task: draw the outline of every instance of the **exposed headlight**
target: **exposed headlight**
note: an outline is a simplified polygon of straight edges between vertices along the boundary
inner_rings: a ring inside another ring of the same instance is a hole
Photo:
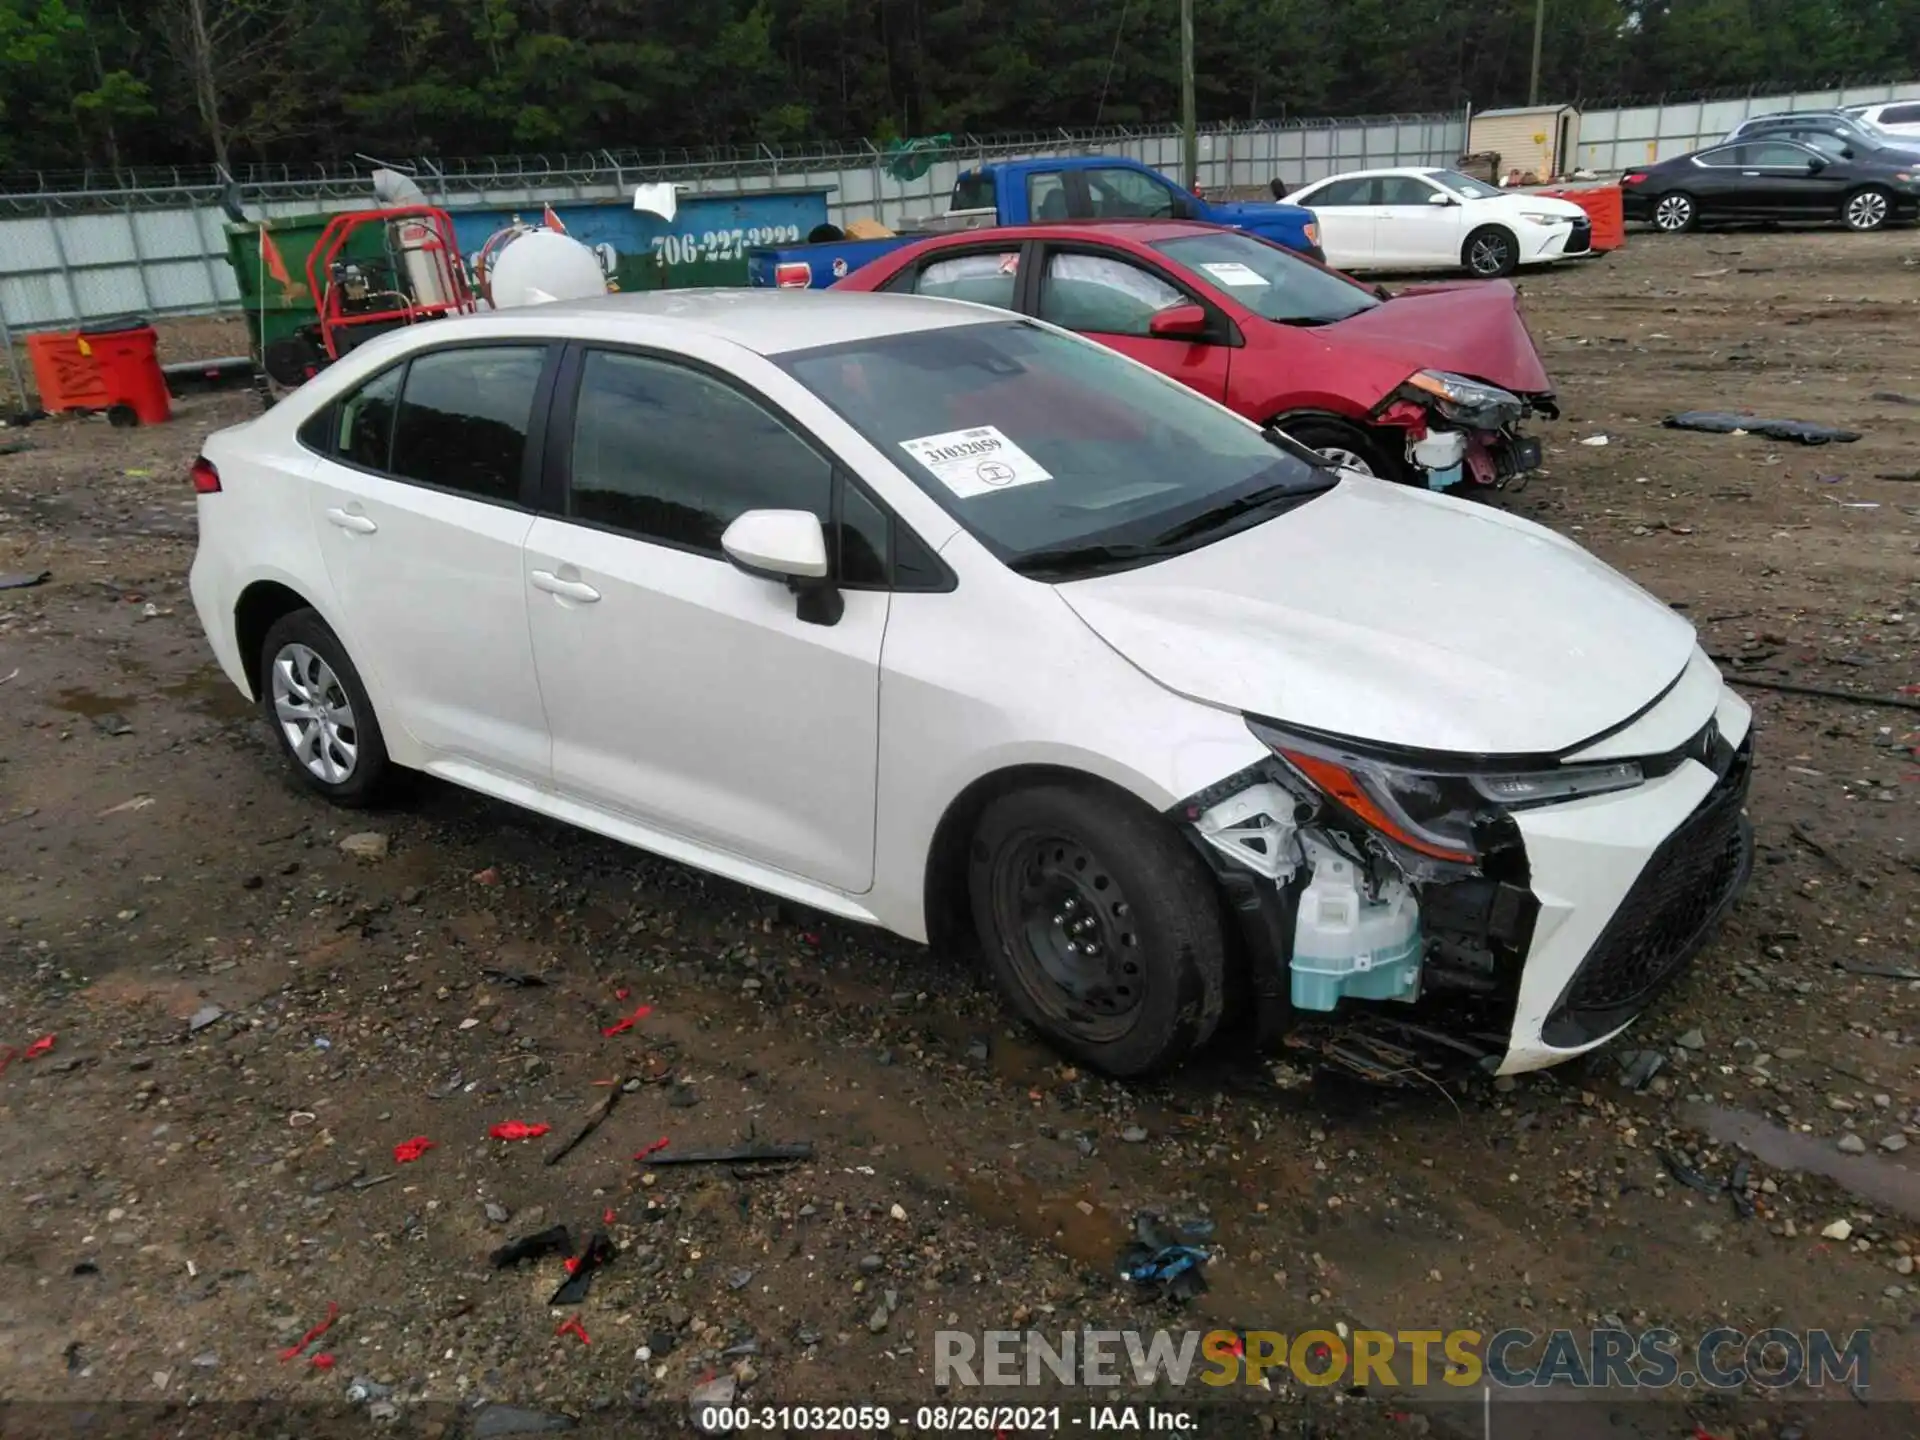
[[[1304,738],[1249,720],[1251,732],[1313,788],[1388,841],[1428,858],[1473,865],[1481,855],[1475,832],[1479,824],[1504,812],[1633,788],[1643,782],[1642,767],[1633,762],[1557,767],[1536,772],[1490,772],[1434,769],[1398,763],[1320,739]]]
[[[1523,212],[1519,213],[1522,219],[1544,227],[1550,227],[1572,223],[1572,217],[1544,212]]]
[[[1494,430],[1523,418],[1526,407],[1519,397],[1504,389],[1449,372],[1425,369],[1410,377],[1406,385],[1430,398],[1447,418],[1473,429]]]

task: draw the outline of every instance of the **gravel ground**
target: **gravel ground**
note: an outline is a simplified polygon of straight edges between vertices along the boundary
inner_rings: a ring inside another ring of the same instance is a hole
[[[766,898],[431,782],[374,817],[332,813],[296,789],[251,710],[214,669],[185,589],[195,523],[185,472],[203,434],[252,413],[250,395],[189,398],[168,427],[127,432],[76,419],[0,431],[0,503],[0,571],[51,571],[48,583],[0,594],[0,1047],[57,1038],[0,1080],[0,1401],[158,1404],[253,1400],[439,1435],[488,1400],[645,1434],[682,1428],[691,1390],[716,1380],[752,1403],[933,1402],[933,1332],[1015,1327],[1386,1328],[1873,1328],[1872,1404],[1806,1395],[1577,1408],[1494,1399],[1498,1435],[1914,1434],[1920,1092],[1920,713],[1753,689],[1761,757],[1751,806],[1761,847],[1753,888],[1689,976],[1613,1048],[1559,1071],[1440,1093],[1384,1093],[1228,1052],[1151,1087],[1080,1075],[1010,1024],[979,978],[912,945],[795,913]],[[1729,671],[1874,696],[1920,695],[1920,242],[1911,233],[1640,235],[1610,259],[1524,280],[1525,305],[1569,413],[1547,431],[1549,471],[1506,504],[1574,536],[1688,614]],[[1388,1388],[1309,1387],[1274,1379],[1198,1414],[1204,1434],[1479,1434],[1493,1420]],[[1210,1291],[1183,1308],[1120,1283],[1113,1263],[1140,1210],[1213,1221]],[[618,1247],[581,1305],[554,1308],[559,1259],[494,1270],[495,1246],[560,1222]],[[1673,408],[1744,408],[1860,429],[1860,443],[1817,448],[1661,429]],[[673,1149],[810,1141],[813,1159],[781,1167],[649,1166],[630,1157],[663,1137]],[[169,339],[184,354],[243,349],[232,330],[203,322]],[[617,1089],[604,1124],[555,1165],[547,1153]],[[511,1120],[553,1127],[533,1141],[489,1138]],[[306,1351],[281,1359],[336,1304],[339,1319]],[[434,1146],[399,1164],[393,1147],[418,1136]]]

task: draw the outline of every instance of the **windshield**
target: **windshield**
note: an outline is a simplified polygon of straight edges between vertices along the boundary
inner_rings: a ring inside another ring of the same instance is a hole
[[[1190,235],[1158,242],[1151,247],[1263,317],[1281,323],[1314,325],[1335,323],[1378,306],[1380,301],[1356,284],[1311,263],[1278,246],[1236,231]]]
[[[1259,508],[1232,508],[1251,497],[1280,502],[1329,489],[1335,478],[1267,440],[1256,427],[1103,347],[1020,320],[891,335],[775,357],[778,363],[870,440],[1001,560],[1024,573],[1066,578],[1190,549],[1264,518]],[[1071,556],[1088,547],[1158,547],[1152,555]],[[1216,510],[1224,513],[1219,527],[1194,524]]]
[[[1466,174],[1451,170],[1427,171],[1429,178],[1464,197],[1478,199],[1502,197],[1505,192],[1494,186]]]

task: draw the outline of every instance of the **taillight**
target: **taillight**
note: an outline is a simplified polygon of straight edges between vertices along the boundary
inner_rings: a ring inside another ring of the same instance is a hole
[[[194,490],[198,494],[220,493],[222,488],[219,474],[216,467],[202,455],[193,462],[190,473]]]
[[[810,288],[812,277],[810,265],[806,262],[783,262],[775,266],[775,283],[777,288]]]
[[[1644,182],[1648,177],[1644,172],[1633,172],[1623,176],[1620,183],[1624,186],[1637,185]]]

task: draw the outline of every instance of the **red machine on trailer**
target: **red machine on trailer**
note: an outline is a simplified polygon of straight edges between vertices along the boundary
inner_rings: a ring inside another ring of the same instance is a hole
[[[448,212],[434,206],[410,205],[340,214],[330,220],[308,256],[307,271],[308,288],[317,301],[319,340],[329,363],[379,332],[451,314],[472,312],[477,309]],[[378,262],[344,258],[350,238],[364,226],[385,226],[386,242]]]

